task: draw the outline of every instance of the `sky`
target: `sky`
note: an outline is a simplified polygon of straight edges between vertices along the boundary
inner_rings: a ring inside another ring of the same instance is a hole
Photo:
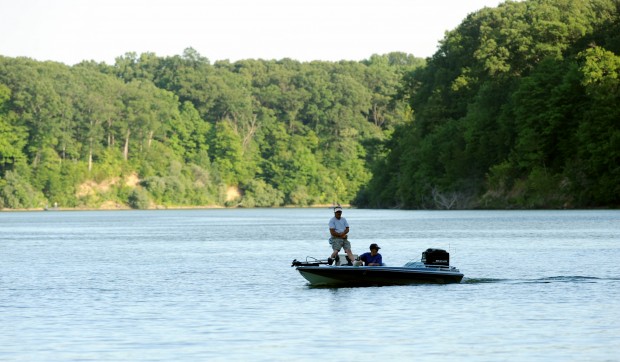
[[[303,62],[315,60],[331,61],[368,59],[372,54],[383,54],[395,51],[408,53],[418,57],[428,57],[434,54],[446,31],[455,29],[468,14],[486,7],[495,7],[505,1],[493,0],[0,0],[0,55],[11,57],[23,56],[42,61],[51,60],[73,65],[85,60],[114,64],[116,58],[130,52],[140,53],[150,52],[162,57],[180,55],[189,46],[212,62],[220,60],[263,59],[267,60],[289,58]]]

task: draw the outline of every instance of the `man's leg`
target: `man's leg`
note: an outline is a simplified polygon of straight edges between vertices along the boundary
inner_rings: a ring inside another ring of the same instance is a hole
[[[336,240],[330,240],[330,243],[332,246],[333,251],[331,255],[328,259],[328,264],[331,265],[335,262],[333,261],[338,261],[338,254],[340,250],[340,246],[338,244]]]
[[[328,258],[328,264],[331,265],[335,261],[337,265],[339,261],[339,256],[338,254],[340,250],[334,250],[330,258]]]
[[[354,258],[351,249],[351,243],[347,240],[349,239],[345,239],[343,246],[344,250],[347,255],[348,266],[349,265],[353,265]]]
[[[354,258],[351,250],[350,249],[346,249],[345,251],[347,255],[348,263],[346,264],[350,265],[353,265]]]

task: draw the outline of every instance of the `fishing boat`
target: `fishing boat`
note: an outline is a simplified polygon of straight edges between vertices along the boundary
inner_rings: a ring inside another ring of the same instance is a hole
[[[305,261],[293,260],[292,265],[312,286],[369,286],[402,285],[428,283],[441,284],[460,283],[464,276],[459,270],[449,264],[449,253],[442,249],[429,248],[422,253],[421,261],[411,261],[400,267],[380,266],[363,266],[356,262],[353,266],[337,263],[333,264],[326,260],[319,260],[308,256]]]

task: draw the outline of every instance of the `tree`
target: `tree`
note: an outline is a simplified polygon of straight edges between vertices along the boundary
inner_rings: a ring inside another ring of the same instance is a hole
[[[606,99],[596,97],[586,82],[581,84],[576,55],[595,41],[617,46],[618,8],[614,1],[529,0],[521,2],[506,2],[495,8],[486,8],[471,14],[455,29],[447,33],[436,52],[424,67],[405,74],[397,98],[408,101],[414,116],[413,122],[397,128],[385,159],[376,159],[378,169],[385,171],[375,177],[359,198],[374,206],[401,206],[413,208],[438,207],[433,203],[449,195],[457,195],[456,207],[477,207],[479,203],[525,207],[558,207],[572,204],[575,195],[578,204],[602,204],[603,195],[617,194],[613,185],[619,184],[616,172],[617,154],[606,146],[616,146],[616,129],[605,116],[618,117],[614,110],[608,109],[617,103],[613,89],[603,87]],[[583,74],[615,73],[611,55],[598,55],[590,67],[586,56]],[[595,196],[593,186],[603,191]]]
[[[22,151],[26,144],[27,133],[25,128],[15,125],[14,116],[8,112],[8,102],[11,93],[9,88],[0,83],[0,177],[4,176],[6,172],[12,170],[17,162],[24,161],[25,157]]]
[[[617,106],[620,102],[620,56],[615,54],[600,47],[594,47],[580,53],[580,58],[583,62],[580,70],[583,75],[582,83],[584,87],[590,103],[579,125],[577,136],[580,144],[579,151],[579,156],[584,173],[588,180],[586,185],[579,183],[578,187],[583,193],[579,196],[585,199],[587,204],[594,205],[604,204],[610,201],[616,203],[620,202],[620,122],[620,112]]]

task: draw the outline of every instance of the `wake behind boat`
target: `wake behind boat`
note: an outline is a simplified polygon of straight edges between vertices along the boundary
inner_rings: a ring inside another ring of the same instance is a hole
[[[328,260],[320,260],[309,257],[304,261],[293,260],[292,265],[312,286],[359,286],[402,285],[426,283],[444,284],[453,283],[460,283],[464,276],[457,268],[449,265],[449,253],[442,249],[428,249],[422,253],[421,261],[411,261],[400,267],[378,266],[363,266],[329,265]]]

